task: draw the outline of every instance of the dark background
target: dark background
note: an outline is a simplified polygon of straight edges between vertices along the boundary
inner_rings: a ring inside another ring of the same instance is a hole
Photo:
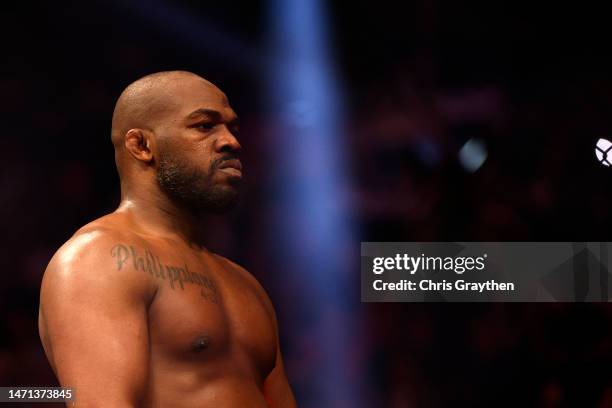
[[[345,208],[355,226],[355,241],[607,241],[612,231],[612,171],[596,161],[593,146],[600,137],[612,138],[612,64],[607,10],[584,2],[510,2],[418,0],[403,4],[383,0],[328,4],[330,44],[346,101],[342,149],[349,159],[350,179],[345,187],[351,198]],[[246,175],[245,200],[231,216],[210,220],[210,247],[245,266],[264,284],[278,310],[287,371],[301,407],[322,407],[316,391],[318,338],[304,336],[301,310],[313,299],[296,292],[278,258],[261,215],[273,216],[272,176],[264,170],[275,146],[267,135],[276,120],[264,85],[271,4],[262,1],[236,2],[75,2],[6,3],[1,18],[2,41],[0,169],[0,271],[0,385],[56,385],[41,348],[37,333],[38,293],[42,273],[55,250],[82,225],[116,208],[119,193],[110,140],[110,121],[115,100],[125,86],[143,75],[161,70],[184,69],[201,74],[223,88],[241,119]],[[358,395],[352,399],[365,407],[529,406],[538,407],[611,407],[612,308],[606,304],[357,304],[345,316],[360,325],[347,347],[351,355],[349,380]],[[472,137],[485,144],[489,157],[476,172],[466,171],[457,160],[458,150]],[[346,297],[357,297],[359,273],[355,266],[346,286]],[[357,266],[358,246],[344,256]],[[335,403],[339,407],[358,406],[348,401]]]

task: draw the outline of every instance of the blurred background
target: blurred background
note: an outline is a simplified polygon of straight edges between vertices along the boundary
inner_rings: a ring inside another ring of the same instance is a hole
[[[116,208],[120,194],[110,139],[110,122],[114,103],[122,89],[137,78],[160,70],[185,69],[207,77],[225,91],[241,119],[241,139],[246,176],[243,202],[230,215],[208,219],[209,247],[243,265],[261,281],[277,308],[286,369],[301,408],[422,407],[612,407],[612,307],[606,304],[361,304],[359,300],[359,242],[364,241],[610,241],[612,232],[612,170],[599,164],[593,151],[598,138],[612,138],[612,62],[606,9],[585,3],[458,1],[443,0],[325,2],[318,0],[258,0],[230,2],[117,0],[80,2],[8,2],[1,17],[2,42],[0,168],[0,386],[57,384],[44,356],[37,332],[38,294],[42,274],[54,251],[82,225]]]

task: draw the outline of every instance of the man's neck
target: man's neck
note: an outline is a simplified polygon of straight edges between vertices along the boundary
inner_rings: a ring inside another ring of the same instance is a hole
[[[204,227],[202,218],[179,206],[173,202],[161,192],[157,192],[152,194],[122,194],[121,202],[116,212],[126,214],[141,228],[152,235],[182,240],[190,246],[202,247]]]

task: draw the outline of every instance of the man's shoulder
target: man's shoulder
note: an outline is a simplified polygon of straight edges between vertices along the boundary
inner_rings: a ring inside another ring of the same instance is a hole
[[[89,223],[78,229],[57,251],[51,261],[50,265],[79,262],[85,260],[93,260],[103,254],[109,253],[114,245],[118,242],[137,239],[137,235],[129,229],[122,228],[117,221],[110,216],[105,216]]]
[[[231,260],[226,257],[219,254],[211,251],[207,251],[208,254],[218,263],[219,263],[225,267],[230,269],[239,271],[241,273],[245,273],[250,275],[250,273],[243,267],[237,263]]]
[[[75,232],[73,236],[58,249],[50,261],[43,275],[43,287],[48,281],[61,282],[60,286],[66,284],[86,283],[97,284],[106,279],[113,279],[112,273],[116,263],[113,257],[113,250],[119,243],[132,242],[138,242],[139,236],[128,228],[123,227],[114,218],[106,216],[85,225]],[[125,283],[129,283],[129,277],[122,279]]]
[[[238,275],[242,281],[248,285],[266,305],[269,308],[273,311],[274,307],[267,292],[255,276],[242,266],[235,262],[221,255],[211,252],[211,254],[218,263],[222,264],[225,268],[230,270]]]
[[[212,252],[208,251],[208,253],[216,263],[220,265],[225,269],[230,271],[238,276],[243,280],[245,280],[252,284],[260,285],[256,278],[248,271],[244,267],[222,255]]]

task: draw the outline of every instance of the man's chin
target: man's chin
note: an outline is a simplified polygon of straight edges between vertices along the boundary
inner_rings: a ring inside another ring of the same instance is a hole
[[[236,207],[239,201],[239,193],[237,187],[230,185],[226,185],[224,186],[218,186],[214,188],[201,198],[196,205],[199,212],[219,214],[225,213]]]

